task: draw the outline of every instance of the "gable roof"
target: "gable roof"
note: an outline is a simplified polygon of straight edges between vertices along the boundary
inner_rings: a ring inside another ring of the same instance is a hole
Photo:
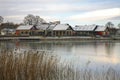
[[[65,24],[57,24],[53,30],[67,30],[70,26],[71,25]]]
[[[97,26],[96,30],[94,31],[105,31],[107,27],[103,26]]]
[[[22,26],[24,25],[20,26],[15,30],[30,30],[33,26],[32,25]]]
[[[16,30],[14,29],[9,28],[5,28],[0,31],[5,31],[14,32]]]
[[[42,30],[46,30],[49,26],[49,24],[41,24],[40,26],[36,26],[37,29]]]
[[[51,24],[48,28],[48,30],[53,30],[56,26],[56,24]]]
[[[78,25],[74,27],[73,30],[78,31],[94,31],[96,27],[96,25],[83,25],[85,26],[81,25]]]

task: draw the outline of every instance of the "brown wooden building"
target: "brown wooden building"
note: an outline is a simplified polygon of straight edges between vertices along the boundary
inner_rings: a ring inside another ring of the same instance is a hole
[[[34,33],[37,29],[35,26],[31,25],[23,26],[22,24],[20,27],[19,25],[17,29],[16,30],[16,35],[19,36],[29,36],[33,34],[34,34]]]
[[[53,35],[56,36],[60,36],[58,37],[63,36],[73,36],[73,31],[72,27],[68,24],[57,24],[53,30]]]
[[[102,36],[106,36],[106,37],[110,35],[110,33],[108,27],[102,26],[97,26],[96,30],[95,31],[96,35]]]
[[[38,33],[36,34],[35,35],[41,36],[45,36],[46,37],[48,32],[47,29],[49,27],[49,23],[44,23],[38,26],[35,27],[39,30],[35,31]]]
[[[74,32],[74,36],[95,36],[95,30],[97,26],[95,25],[77,25],[73,28]]]

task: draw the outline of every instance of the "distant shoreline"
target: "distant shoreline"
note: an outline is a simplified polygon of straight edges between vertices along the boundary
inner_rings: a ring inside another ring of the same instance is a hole
[[[120,40],[120,38],[118,37],[111,38],[109,37],[98,37],[100,38],[92,37],[76,37],[78,36],[70,37],[45,37],[35,36],[32,36],[28,37],[0,37],[0,41],[9,40],[36,40],[45,41],[49,41],[62,40],[60,41],[65,40],[76,40],[74,41],[79,40]]]

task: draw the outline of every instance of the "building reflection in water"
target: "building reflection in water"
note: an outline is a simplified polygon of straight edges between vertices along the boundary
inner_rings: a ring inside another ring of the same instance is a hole
[[[72,41],[53,41],[55,42],[48,41],[44,42],[38,41],[39,42],[35,41],[18,41],[14,42],[10,41],[1,41],[0,44],[0,51],[5,50],[10,50],[15,51],[13,50],[18,50],[18,52],[22,52],[31,50],[34,51],[46,51],[44,52],[53,54],[58,55],[63,59],[73,60],[74,62],[74,63],[78,61],[78,62],[82,61],[81,63],[87,64],[88,62],[93,63],[93,62],[106,63],[118,63],[120,60],[119,61],[120,53],[119,55],[120,49],[119,51],[120,47],[120,43],[116,42],[106,41],[83,41],[85,42],[77,41],[78,42]]]

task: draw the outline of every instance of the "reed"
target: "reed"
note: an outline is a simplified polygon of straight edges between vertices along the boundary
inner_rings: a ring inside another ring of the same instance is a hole
[[[115,70],[115,69],[111,67],[109,68],[105,71],[101,72],[97,71],[93,71],[89,69],[79,70],[76,68],[70,63],[64,62],[66,63],[59,63],[60,59],[56,56],[51,55],[44,52],[36,52],[30,51],[18,54],[17,54],[12,51],[2,51],[0,55],[0,80],[120,80],[120,72]]]
[[[0,80],[53,80],[52,77],[53,79],[55,74],[54,69],[57,65],[58,60],[54,57],[55,56],[49,55],[47,53],[47,55],[43,52],[30,52],[32,51],[21,53],[23,54],[15,54],[15,53],[11,51],[7,52],[9,51],[5,51],[1,53],[0,56]]]

